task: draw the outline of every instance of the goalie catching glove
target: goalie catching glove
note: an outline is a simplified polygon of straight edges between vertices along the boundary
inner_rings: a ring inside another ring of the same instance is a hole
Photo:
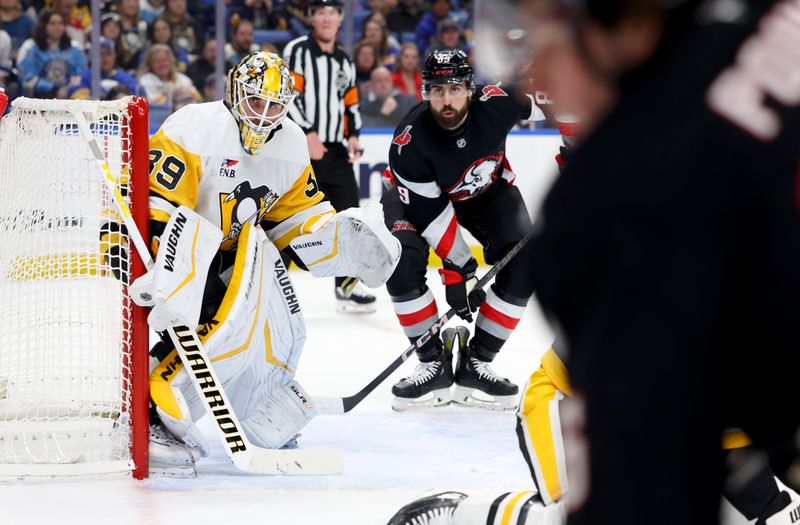
[[[154,330],[160,332],[171,326],[184,325],[192,328],[198,326],[208,270],[222,240],[223,235],[221,230],[189,208],[181,205],[169,220],[161,237],[161,241],[155,263],[149,271],[134,281],[131,286],[131,297],[138,306],[153,306],[148,318],[149,326]]]
[[[351,208],[335,214],[325,225],[311,233],[296,237],[290,244],[291,247],[309,271],[316,277],[338,276],[343,277],[357,277],[366,285],[373,288],[383,285],[392,274],[399,260],[401,252],[400,242],[392,236],[385,226],[381,204],[370,203],[362,208]]]
[[[468,322],[473,322],[471,313],[479,308],[486,298],[486,293],[481,289],[474,289],[478,281],[475,273],[478,265],[474,258],[470,258],[463,267],[459,267],[447,260],[443,260],[443,268],[439,270],[445,289],[447,302],[455,311],[460,318]]]

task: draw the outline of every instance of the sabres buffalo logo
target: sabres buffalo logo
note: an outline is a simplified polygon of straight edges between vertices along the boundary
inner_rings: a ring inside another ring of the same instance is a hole
[[[226,232],[226,236],[221,246],[223,250],[232,249],[244,224],[248,222],[259,223],[278,198],[278,194],[266,186],[260,186],[256,188],[252,188],[249,181],[245,181],[235,187],[233,191],[227,194],[220,193],[220,201],[223,232]]]
[[[503,153],[501,152],[495,155],[479,159],[471,164],[465,171],[460,180],[452,187],[447,191],[452,201],[464,201],[475,197],[483,193],[497,178],[497,173],[503,162]]]

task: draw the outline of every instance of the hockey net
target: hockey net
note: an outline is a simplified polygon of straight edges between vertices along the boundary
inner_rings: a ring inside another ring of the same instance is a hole
[[[145,236],[147,220],[148,122],[146,101],[130,97],[111,102],[17,99],[0,126],[0,478],[16,478],[87,475],[132,472],[137,478],[147,475],[147,327],[144,315],[129,299],[128,284],[143,271],[101,173],[76,125],[75,112],[84,114]]]

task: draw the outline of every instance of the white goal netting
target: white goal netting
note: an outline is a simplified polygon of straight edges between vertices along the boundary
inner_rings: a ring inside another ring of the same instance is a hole
[[[0,476],[70,475],[131,470],[131,375],[132,305],[126,290],[130,281],[128,240],[116,207],[87,144],[78,131],[72,111],[83,111],[124,195],[129,195],[131,147],[128,99],[110,102],[16,99],[12,113],[3,119],[0,131]]]

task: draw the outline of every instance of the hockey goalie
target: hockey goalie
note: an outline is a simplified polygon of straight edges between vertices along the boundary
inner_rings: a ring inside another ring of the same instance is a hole
[[[319,189],[311,166],[305,136],[299,126],[284,118],[294,97],[293,79],[286,65],[277,55],[259,51],[246,56],[228,72],[225,100],[187,106],[170,116],[150,141],[150,246],[157,259],[154,267],[131,286],[135,302],[152,307],[147,321],[157,333],[179,324],[195,328],[249,440],[264,449],[290,446],[298,432],[316,413],[313,400],[294,379],[306,334],[302,313],[281,252],[315,276],[354,276],[372,288],[387,281],[399,259],[400,245],[385,228],[380,207],[353,208],[336,213]],[[195,459],[208,454],[208,444],[194,423],[204,414],[204,407],[167,336],[151,349],[151,472],[169,475],[193,475]]]

